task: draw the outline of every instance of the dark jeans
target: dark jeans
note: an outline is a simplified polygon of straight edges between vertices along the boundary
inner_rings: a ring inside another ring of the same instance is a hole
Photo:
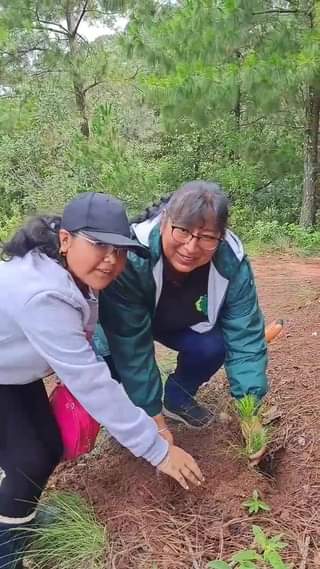
[[[164,403],[168,402],[173,407],[180,407],[190,403],[190,398],[194,396],[201,385],[208,380],[223,365],[225,357],[225,349],[223,337],[221,331],[216,327],[208,332],[201,334],[189,329],[172,333],[162,334],[155,338],[160,343],[178,352],[177,363],[176,369],[169,377],[165,387],[165,396]]]
[[[0,467],[4,474],[0,486],[0,521],[16,524],[15,519],[19,518],[23,520],[32,513],[51,473],[59,462],[63,451],[61,439],[56,422],[52,414],[42,379],[29,384],[13,386],[0,385]]]

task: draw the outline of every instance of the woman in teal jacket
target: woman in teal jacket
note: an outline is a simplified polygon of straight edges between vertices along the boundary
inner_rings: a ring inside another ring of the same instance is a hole
[[[228,200],[217,184],[197,180],[184,185],[158,206],[146,211],[132,226],[132,231],[141,244],[149,248],[150,258],[144,259],[129,251],[125,272],[101,293],[100,322],[109,342],[113,363],[119,377],[132,401],[152,416],[162,431],[167,428],[164,415],[195,428],[207,427],[214,418],[213,413],[195,400],[199,386],[205,382],[224,364],[232,394],[236,399],[253,392],[259,400],[267,391],[266,369],[267,357],[263,317],[259,307],[252,271],[240,240],[227,228]],[[154,339],[178,352],[176,369],[168,378],[164,390],[154,351]],[[171,433],[167,430],[167,440],[172,440]]]

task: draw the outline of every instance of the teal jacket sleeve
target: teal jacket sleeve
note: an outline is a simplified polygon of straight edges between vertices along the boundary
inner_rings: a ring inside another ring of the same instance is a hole
[[[112,285],[103,291],[100,296],[100,305],[99,320],[108,340],[113,361],[122,383],[131,400],[138,406],[144,409],[151,417],[160,413],[162,409],[162,400],[163,388],[160,373],[156,363],[152,330],[153,296],[143,287],[144,271],[137,273],[129,260],[125,271]],[[149,283],[153,276],[148,275],[144,281]]]
[[[253,393],[259,398],[263,397],[267,390],[267,378],[266,374],[267,364],[267,348],[265,338],[263,315],[259,307],[253,273],[249,262],[245,257],[240,265],[235,277],[230,282],[223,307],[220,316],[220,320],[226,347],[226,354],[225,367],[232,395],[239,399],[247,393]]]

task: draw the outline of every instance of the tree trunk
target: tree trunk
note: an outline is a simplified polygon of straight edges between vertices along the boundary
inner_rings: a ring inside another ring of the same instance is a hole
[[[239,142],[241,123],[241,92],[240,79],[239,82],[237,86],[236,99],[235,105],[234,107],[235,127],[237,138],[236,146],[234,147],[233,152],[232,158],[234,162],[239,161],[240,157]]]
[[[72,71],[72,79],[75,96],[76,104],[78,110],[80,114],[80,129],[82,134],[87,138],[89,138],[90,134],[89,121],[87,115],[86,95],[83,83],[76,73]]]
[[[202,157],[201,152],[201,135],[200,130],[197,134],[196,153],[196,154],[193,166],[194,172],[194,179],[198,179],[200,170],[200,166]]]
[[[304,163],[304,177],[303,194],[300,218],[300,226],[306,228],[314,225],[315,221],[316,207],[316,200],[319,171],[319,155],[318,151],[319,131],[320,103],[320,91],[318,87],[309,86],[307,90],[306,102],[305,121]]]
[[[238,70],[238,72],[236,90],[236,99],[234,108],[235,124],[236,130],[238,134],[239,134],[241,126],[241,71],[242,59],[242,55],[240,50],[237,50],[236,54],[236,58]]]
[[[77,24],[75,15],[72,12],[72,7],[69,8],[69,2],[67,2],[66,9],[66,19],[68,32],[69,54],[70,60],[71,74],[76,104],[80,117],[80,128],[82,135],[89,139],[90,133],[89,122],[87,112],[86,92],[82,78],[77,69],[77,60],[78,45],[77,36],[74,32]]]
[[[240,157],[239,146],[239,139],[241,124],[241,74],[240,76],[241,71],[242,57],[240,50],[237,50],[235,55],[238,69],[236,86],[235,101],[233,112],[235,123],[234,122],[237,138],[237,142],[236,144],[230,153],[230,158],[232,162],[238,161]]]

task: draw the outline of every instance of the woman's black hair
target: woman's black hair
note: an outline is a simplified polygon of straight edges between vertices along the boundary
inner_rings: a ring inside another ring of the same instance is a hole
[[[60,262],[61,258],[59,251],[59,238],[58,234],[61,223],[61,216],[54,216],[44,215],[31,218],[26,224],[17,231],[10,240],[0,245],[0,251],[1,259],[7,261],[16,256],[23,257],[30,251],[35,249]]]
[[[162,212],[173,220],[175,224],[180,224],[185,227],[191,228],[204,226],[207,221],[212,222],[215,227],[223,237],[227,227],[229,211],[229,201],[226,195],[217,183],[199,180],[186,183],[170,195],[162,199],[156,204],[146,209],[143,213],[132,220],[133,223],[139,223],[146,220],[154,218]]]

